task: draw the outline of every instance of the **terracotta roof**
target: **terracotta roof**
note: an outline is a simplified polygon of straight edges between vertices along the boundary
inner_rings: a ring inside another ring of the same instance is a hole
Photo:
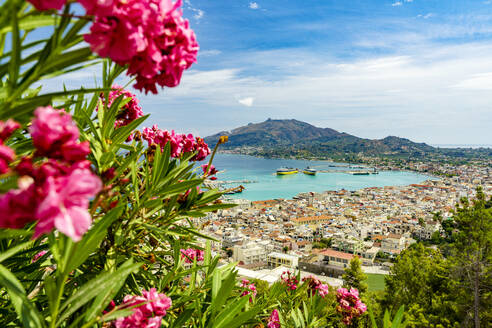
[[[351,260],[354,256],[353,254],[341,252],[330,249],[328,249],[321,251],[320,254],[327,256],[344,259]]]

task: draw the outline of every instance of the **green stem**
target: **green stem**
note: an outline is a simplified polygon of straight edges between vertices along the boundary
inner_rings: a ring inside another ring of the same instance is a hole
[[[212,163],[216,153],[220,144],[220,140],[215,146],[209,161],[207,167],[207,171],[208,172],[204,173],[204,177],[207,177],[210,170],[211,166]]]
[[[51,321],[50,328],[55,328],[56,326],[57,317],[59,313],[60,304],[64,289],[66,280],[67,279],[67,275],[63,272],[60,280],[61,282],[57,287],[58,293],[56,297],[55,304],[51,316]]]

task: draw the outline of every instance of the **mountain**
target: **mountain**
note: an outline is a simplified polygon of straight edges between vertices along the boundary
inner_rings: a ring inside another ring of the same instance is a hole
[[[212,136],[205,138],[206,141],[212,141],[217,140],[220,135],[229,135],[229,140],[226,147],[259,146],[263,146],[295,143],[296,144],[304,143],[315,140],[331,140],[341,136],[350,136],[347,134],[338,132],[332,129],[326,128],[319,128],[304,122],[296,120],[276,120],[268,119],[267,121],[255,124],[251,123],[245,126],[237,128],[229,132],[224,131]]]
[[[360,138],[355,136],[328,128],[319,128],[307,123],[296,120],[276,120],[268,119],[267,121],[255,124],[251,123],[228,132],[224,131],[205,138],[205,141],[211,145],[215,144],[220,135],[227,135],[229,140],[222,149],[242,149],[254,147],[260,152],[259,154],[276,156],[301,154],[330,156],[334,154],[361,153],[369,155],[403,155],[420,157],[437,149],[424,143],[416,143],[407,139],[391,136],[376,140]]]

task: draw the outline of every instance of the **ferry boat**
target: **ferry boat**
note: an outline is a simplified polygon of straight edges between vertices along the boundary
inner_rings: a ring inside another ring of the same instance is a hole
[[[287,175],[294,174],[298,173],[298,169],[292,168],[278,168],[276,172],[277,175]]]
[[[367,171],[356,171],[351,173],[353,174],[351,175],[367,175],[371,174]]]
[[[317,171],[318,170],[308,167],[306,167],[303,171],[304,174],[311,175],[316,175]]]

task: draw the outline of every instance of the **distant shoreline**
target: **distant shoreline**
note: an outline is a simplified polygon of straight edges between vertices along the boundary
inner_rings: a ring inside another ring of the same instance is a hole
[[[433,147],[437,148],[456,149],[476,149],[483,148],[492,149],[492,144],[429,144]]]

